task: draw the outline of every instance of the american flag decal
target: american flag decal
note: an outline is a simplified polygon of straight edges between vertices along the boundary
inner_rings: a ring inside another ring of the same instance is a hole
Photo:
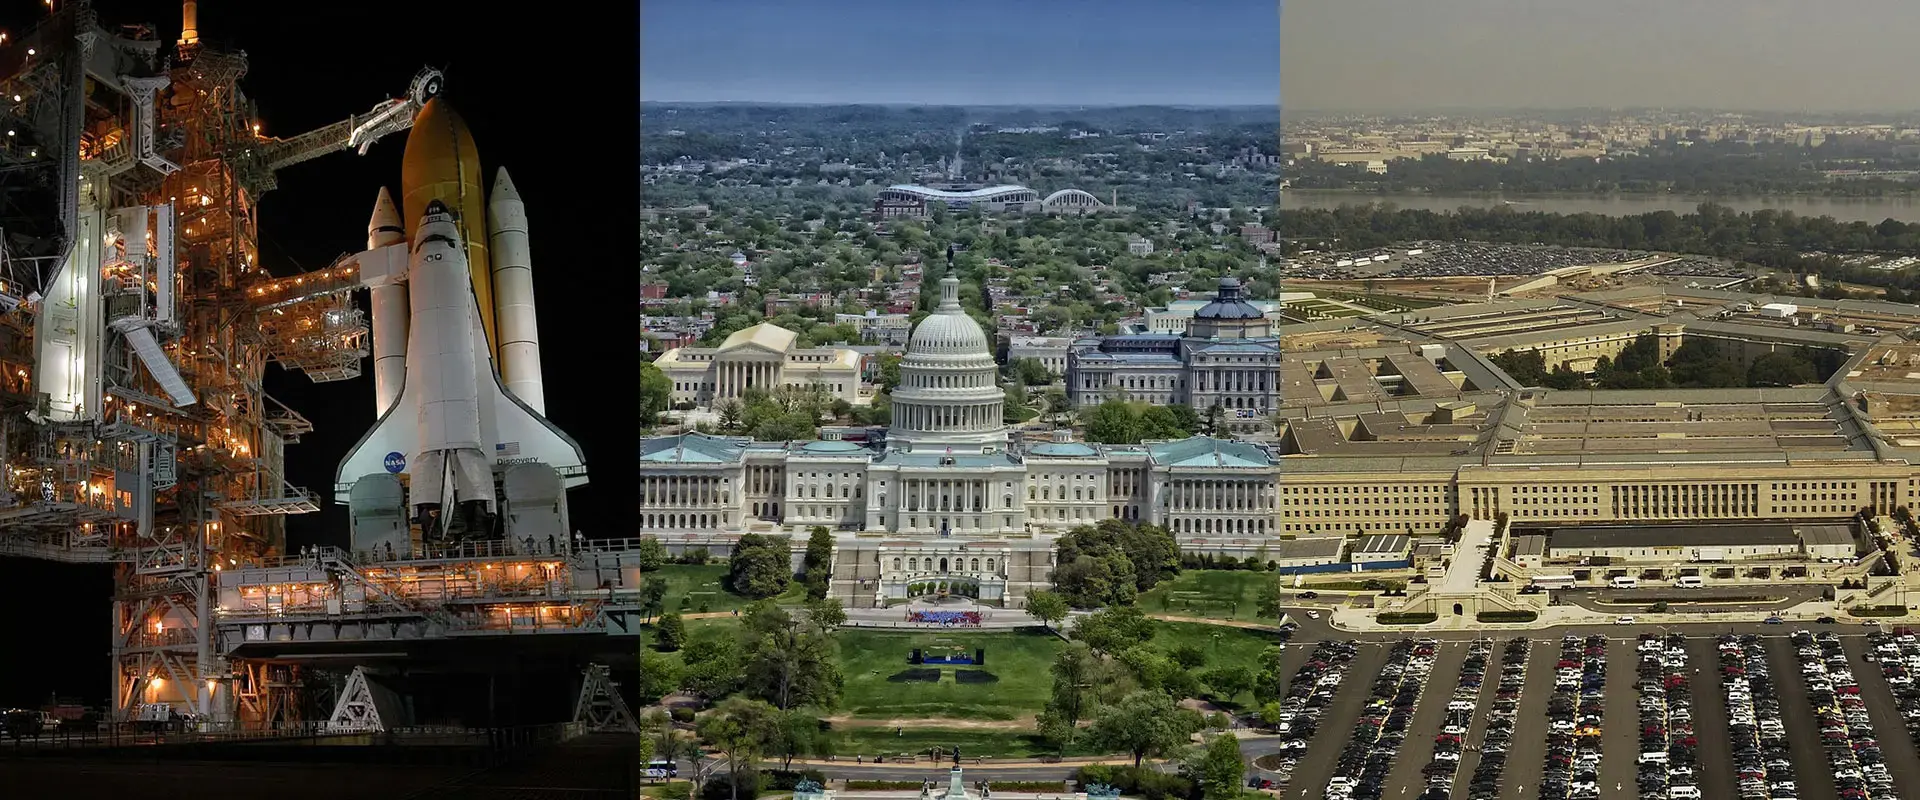
[[[495,448],[496,457],[517,457],[520,453],[520,444],[516,441],[514,442],[508,442],[496,443]]]

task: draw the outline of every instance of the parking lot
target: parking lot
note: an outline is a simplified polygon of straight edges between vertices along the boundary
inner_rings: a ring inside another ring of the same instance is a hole
[[[1280,770],[1258,770],[1282,783],[1284,798],[1472,800],[1642,800],[1694,798],[1881,800],[1920,792],[1920,637],[1852,627],[1755,625],[1678,633],[1625,625],[1564,634],[1560,631],[1501,636],[1317,641],[1298,637],[1286,647],[1284,705],[1291,742],[1281,745]]]

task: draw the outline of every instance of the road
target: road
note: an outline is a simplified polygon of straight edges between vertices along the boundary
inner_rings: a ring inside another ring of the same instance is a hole
[[[1547,707],[1553,693],[1554,675],[1560,652],[1559,637],[1535,639],[1531,648],[1524,686],[1516,712],[1514,741],[1500,784],[1499,796],[1504,800],[1518,800],[1537,797],[1547,751],[1546,732]]]
[[[1493,639],[1493,647],[1488,657],[1480,693],[1468,734],[1463,741],[1468,747],[1462,749],[1460,761],[1455,772],[1454,795],[1461,795],[1470,785],[1474,773],[1480,762],[1479,748],[1483,742],[1489,726],[1489,715],[1492,710],[1502,672],[1502,661],[1505,647],[1512,637]]]

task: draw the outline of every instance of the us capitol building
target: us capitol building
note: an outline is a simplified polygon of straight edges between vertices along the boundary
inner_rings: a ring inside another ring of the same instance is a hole
[[[1136,445],[1091,445],[1069,441],[1062,430],[1049,443],[1020,447],[1003,424],[1004,396],[988,336],[959,304],[956,278],[940,281],[941,305],[912,331],[892,399],[892,424],[883,442],[763,442],[695,433],[642,439],[640,534],[659,538],[675,550],[710,547],[748,532],[789,534],[798,546],[813,525],[837,531],[832,594],[851,607],[877,607],[929,582],[975,590],[981,600],[1018,607],[1029,591],[1047,586],[1054,563],[1054,537],[1076,527],[1114,518],[1166,525],[1186,549],[1199,549],[1245,557],[1276,538],[1278,464],[1273,453],[1260,445],[1201,437]]]

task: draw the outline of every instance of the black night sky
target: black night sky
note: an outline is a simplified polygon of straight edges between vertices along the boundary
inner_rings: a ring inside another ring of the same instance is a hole
[[[198,4],[202,44],[249,53],[251,66],[241,86],[258,105],[266,135],[289,137],[366,111],[385,98],[400,96],[421,66],[436,66],[446,74],[444,97],[468,121],[479,149],[489,190],[498,167],[507,167],[527,206],[549,417],[585,449],[592,484],[571,493],[572,526],[592,537],[630,536],[630,489],[638,480],[634,458],[637,357],[634,334],[633,228],[637,219],[637,6],[617,3],[577,7],[546,6],[544,20],[518,5],[510,17],[483,4],[343,1],[299,4],[205,0]],[[0,705],[39,705],[53,691],[91,705],[105,703],[109,682],[110,570],[0,557]],[[261,259],[278,275],[318,268],[364,247],[366,224],[381,185],[398,195],[404,132],[382,139],[364,157],[345,151],[289,168],[261,202]],[[322,512],[289,519],[289,544],[347,545],[347,517],[330,499],[333,473],[340,459],[374,420],[370,358],[361,378],[324,384],[269,366],[267,391],[314,422],[317,430],[288,448],[288,479],[328,498]],[[154,25],[163,41],[174,42],[181,26],[178,2],[95,2],[103,28],[139,22]],[[23,30],[46,15],[42,2],[0,2],[0,29]]]

